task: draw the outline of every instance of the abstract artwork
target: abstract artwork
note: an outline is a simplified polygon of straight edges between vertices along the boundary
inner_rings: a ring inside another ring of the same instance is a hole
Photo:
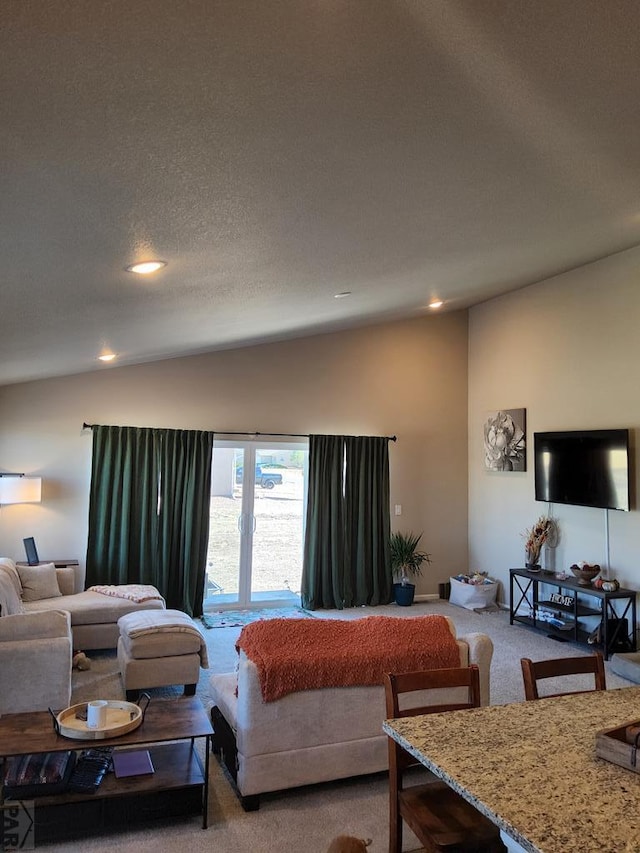
[[[486,470],[495,471],[526,471],[526,409],[501,410],[488,413],[487,419],[484,426],[484,454]]]

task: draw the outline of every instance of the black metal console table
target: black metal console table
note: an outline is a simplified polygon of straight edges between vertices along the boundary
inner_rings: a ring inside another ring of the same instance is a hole
[[[532,572],[526,569],[510,569],[510,624],[518,622],[544,632],[555,639],[566,640],[589,645],[593,648],[601,650],[606,660],[612,652],[636,652],[636,591],[622,588],[610,592],[579,584],[575,578],[557,578],[554,573]]]

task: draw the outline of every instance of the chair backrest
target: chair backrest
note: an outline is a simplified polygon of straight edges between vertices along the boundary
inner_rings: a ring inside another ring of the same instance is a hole
[[[384,674],[386,709],[387,718],[396,718],[480,707],[480,686],[479,669],[477,665],[473,664],[466,667],[428,670],[398,674]],[[432,703],[408,707],[402,707],[401,697],[425,691],[451,690],[455,688],[467,688],[467,701],[447,701],[437,704]],[[393,781],[400,786],[399,779],[393,780],[401,768],[418,762],[394,740],[389,738],[390,775]]]
[[[394,718],[476,707],[480,706],[479,670],[477,665],[473,664],[466,667],[448,668],[396,674],[385,674],[384,679],[387,717]],[[456,702],[431,703],[417,707],[402,708],[400,697],[404,694],[416,693],[427,690],[449,690],[455,688],[468,688],[468,701]]]
[[[594,690],[606,690],[606,682],[603,656],[599,651],[592,655],[580,657],[563,658],[534,662],[527,658],[521,659],[525,696],[526,700],[535,700],[540,699],[537,682],[549,678],[583,674],[593,674],[595,683]],[[552,696],[558,696],[591,691],[572,690],[545,695]]]

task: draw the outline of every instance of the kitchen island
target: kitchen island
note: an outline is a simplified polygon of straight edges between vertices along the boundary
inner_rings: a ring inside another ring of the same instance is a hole
[[[529,853],[622,853],[640,852],[640,775],[595,756],[595,732],[640,720],[640,686],[451,712],[384,721],[383,729],[429,769],[495,823],[511,839]]]

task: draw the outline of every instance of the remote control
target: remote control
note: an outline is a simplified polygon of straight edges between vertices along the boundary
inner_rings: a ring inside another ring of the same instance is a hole
[[[79,793],[94,793],[100,784],[111,763],[111,759],[114,747],[94,747],[81,752],[68,783],[68,791]]]

